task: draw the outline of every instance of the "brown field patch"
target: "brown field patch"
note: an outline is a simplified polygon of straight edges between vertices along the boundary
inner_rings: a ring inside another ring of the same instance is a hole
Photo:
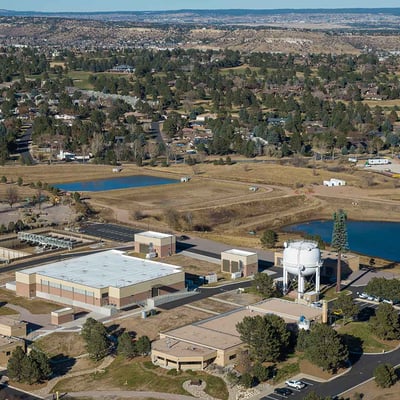
[[[400,382],[398,382],[390,388],[384,388],[378,387],[374,380],[372,380],[358,387],[347,392],[345,392],[344,397],[347,398],[352,398],[356,393],[363,394],[363,400],[396,400],[399,398],[400,386]]]
[[[84,340],[79,333],[69,332],[56,332],[39,339],[35,342],[35,346],[36,346],[43,351],[50,357],[54,357],[63,354],[64,356],[75,357],[79,356],[86,353]]]
[[[167,258],[163,261],[167,263],[183,267],[183,269],[186,273],[190,273],[196,275],[203,276],[214,272],[219,273],[221,268],[219,264],[209,262],[185,256],[180,254],[176,254]]]

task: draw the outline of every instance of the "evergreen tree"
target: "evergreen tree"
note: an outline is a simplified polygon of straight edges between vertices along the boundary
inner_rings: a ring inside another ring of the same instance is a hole
[[[37,382],[40,381],[40,370],[37,364],[33,361],[31,357],[27,356],[26,356],[22,359],[21,366],[21,380],[31,385],[32,384]]]
[[[150,339],[146,336],[142,336],[137,340],[136,345],[136,352],[142,355],[146,355],[150,353],[151,349],[151,343]]]
[[[344,345],[340,336],[331,326],[324,324],[316,324],[311,330],[305,341],[305,356],[314,364],[320,367],[324,370],[335,370],[345,363],[348,358],[348,350],[345,345]]]
[[[97,361],[102,359],[108,354],[109,348],[109,340],[107,334],[106,329],[102,323],[97,321],[92,318],[88,318],[84,324],[82,328],[81,334],[86,342],[86,350],[88,351],[90,358],[91,358]]]
[[[249,347],[250,353],[258,362],[271,361],[278,361],[285,353],[289,344],[289,339],[290,335],[285,322],[281,317],[269,313],[268,315],[251,317],[246,317],[235,326],[240,335],[241,340],[245,342]]]
[[[128,332],[124,332],[119,336],[118,341],[117,352],[118,354],[123,356],[126,358],[133,358],[136,354],[136,346]]]
[[[379,338],[387,340],[394,340],[400,338],[400,328],[398,311],[391,305],[385,303],[381,303],[376,311],[376,315],[370,318],[370,325],[371,329]]]
[[[392,386],[397,380],[397,375],[392,365],[388,364],[380,364],[375,368],[374,373],[375,381],[378,386],[382,388],[387,388]]]
[[[26,356],[24,350],[19,345],[13,352],[8,362],[7,366],[8,376],[12,379],[18,381],[16,382],[22,381],[22,365],[23,361]]]
[[[30,352],[29,356],[34,363],[36,364],[38,369],[40,373],[39,380],[42,381],[48,379],[52,374],[52,369],[50,364],[49,359],[45,353],[41,351],[34,349]]]
[[[277,293],[276,288],[275,290],[273,278],[269,275],[265,273],[255,273],[252,285],[255,290],[260,294],[261,294],[263,298],[267,298],[274,297]]]
[[[333,223],[334,221],[333,229],[331,245],[333,249],[337,250],[337,278],[336,291],[340,293],[341,287],[341,259],[342,253],[348,250],[348,238],[347,234],[346,221],[347,217],[345,211],[340,209],[333,214]]]

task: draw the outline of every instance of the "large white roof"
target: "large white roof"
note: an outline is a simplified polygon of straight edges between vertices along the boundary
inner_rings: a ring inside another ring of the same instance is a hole
[[[106,251],[75,258],[68,259],[61,261],[19,271],[21,273],[28,274],[32,274],[36,273],[42,276],[79,284],[95,288],[116,287],[120,288],[181,272],[181,267],[130,256],[121,251],[115,250]]]
[[[249,256],[257,254],[255,252],[251,252],[237,249],[231,249],[223,252],[224,253],[226,253],[241,256]]]
[[[174,236],[170,234],[160,233],[162,232],[148,231],[144,231],[146,232],[141,232],[136,235],[142,236],[146,236],[146,237],[162,239],[163,238],[169,238]]]

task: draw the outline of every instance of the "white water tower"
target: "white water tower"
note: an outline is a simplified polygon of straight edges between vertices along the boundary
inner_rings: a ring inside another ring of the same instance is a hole
[[[284,244],[283,259],[283,289],[285,294],[288,288],[289,274],[297,276],[298,280],[298,300],[302,299],[304,294],[306,277],[307,278],[315,275],[315,290],[318,294],[320,291],[320,268],[322,264],[320,250],[317,243],[313,241],[298,240]]]

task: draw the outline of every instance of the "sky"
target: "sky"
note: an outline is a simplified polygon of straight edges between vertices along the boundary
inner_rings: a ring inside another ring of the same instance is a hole
[[[6,0],[0,0],[0,9],[5,9],[19,11],[45,11],[49,12],[66,11],[74,12],[87,11],[139,11],[162,10],[193,9],[225,9],[229,8],[234,9],[265,9],[288,8],[369,8],[396,7],[400,7],[400,0],[282,0],[278,1],[268,0],[159,0],[61,0],[18,0],[14,1]]]

